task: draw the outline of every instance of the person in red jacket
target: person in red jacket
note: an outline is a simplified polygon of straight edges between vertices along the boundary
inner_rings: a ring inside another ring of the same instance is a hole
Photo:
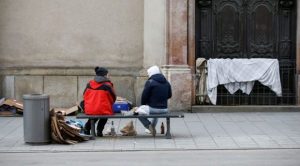
[[[112,107],[112,106],[116,99],[115,90],[114,92],[113,84],[109,79],[108,69],[101,67],[95,67],[95,71],[96,75],[94,79],[95,80],[90,80],[85,89],[83,95],[83,100],[80,105],[84,111],[85,114],[90,115],[111,115],[114,113]],[[102,137],[103,133],[102,132],[107,121],[107,117],[106,119],[100,119],[95,120],[95,124],[98,120],[97,129],[97,136]],[[90,131],[91,129],[90,118],[85,125],[84,128],[84,133],[88,135],[90,135]]]

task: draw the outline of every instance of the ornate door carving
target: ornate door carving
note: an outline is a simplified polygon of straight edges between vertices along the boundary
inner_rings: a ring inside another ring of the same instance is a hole
[[[237,58],[241,57],[243,52],[242,48],[243,42],[242,35],[242,27],[241,29],[243,19],[242,16],[243,16],[242,3],[241,1],[219,1],[213,5],[213,19],[214,31],[213,35],[214,40],[213,44],[216,48],[213,53],[216,58]]]
[[[246,20],[248,25],[246,30],[247,36],[247,57],[250,58],[262,57],[267,58],[275,58],[277,57],[275,49],[276,49],[277,36],[276,32],[277,28],[277,21],[276,17],[277,11],[277,2],[274,0],[263,1],[261,0],[253,0],[248,2],[245,9],[247,13]]]
[[[220,87],[220,95],[218,99],[218,104],[294,104],[296,95],[295,90],[295,42],[296,30],[295,26],[296,16],[296,0],[196,0],[196,58],[203,57],[207,59],[212,58],[277,58],[280,63],[280,69],[283,92],[283,97],[279,98],[267,88],[257,82],[250,96],[239,93],[233,95],[229,95],[224,88]]]

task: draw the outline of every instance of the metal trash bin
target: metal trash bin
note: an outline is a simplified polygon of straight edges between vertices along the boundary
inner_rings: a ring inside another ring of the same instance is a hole
[[[50,134],[50,122],[49,101],[49,96],[45,94],[24,94],[23,97],[24,111],[23,109],[24,136],[24,140],[26,143],[37,144],[49,143],[51,141]]]

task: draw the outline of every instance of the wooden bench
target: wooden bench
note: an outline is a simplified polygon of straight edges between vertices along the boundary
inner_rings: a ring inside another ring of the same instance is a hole
[[[160,114],[142,115],[124,115],[117,113],[119,114],[109,115],[87,115],[83,113],[81,113],[77,114],[76,118],[81,119],[90,119],[91,125],[91,129],[92,139],[95,139],[96,134],[95,133],[95,125],[94,120],[97,119],[106,118],[110,119],[115,118],[113,119],[120,118],[118,119],[129,118],[137,118],[141,117],[150,118],[166,118],[166,137],[167,139],[171,139],[170,126],[170,119],[173,118],[184,118],[184,114],[180,112],[169,112],[171,113],[164,114]]]

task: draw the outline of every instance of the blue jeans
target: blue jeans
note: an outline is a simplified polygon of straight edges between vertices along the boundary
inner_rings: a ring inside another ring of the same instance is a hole
[[[149,129],[149,125],[152,125],[153,128],[155,128],[158,121],[158,118],[153,118],[151,123],[147,118],[141,117],[139,119],[145,128]],[[164,114],[168,112],[168,111],[167,107],[166,109],[163,109],[153,108],[149,106],[150,115],[151,114]]]

